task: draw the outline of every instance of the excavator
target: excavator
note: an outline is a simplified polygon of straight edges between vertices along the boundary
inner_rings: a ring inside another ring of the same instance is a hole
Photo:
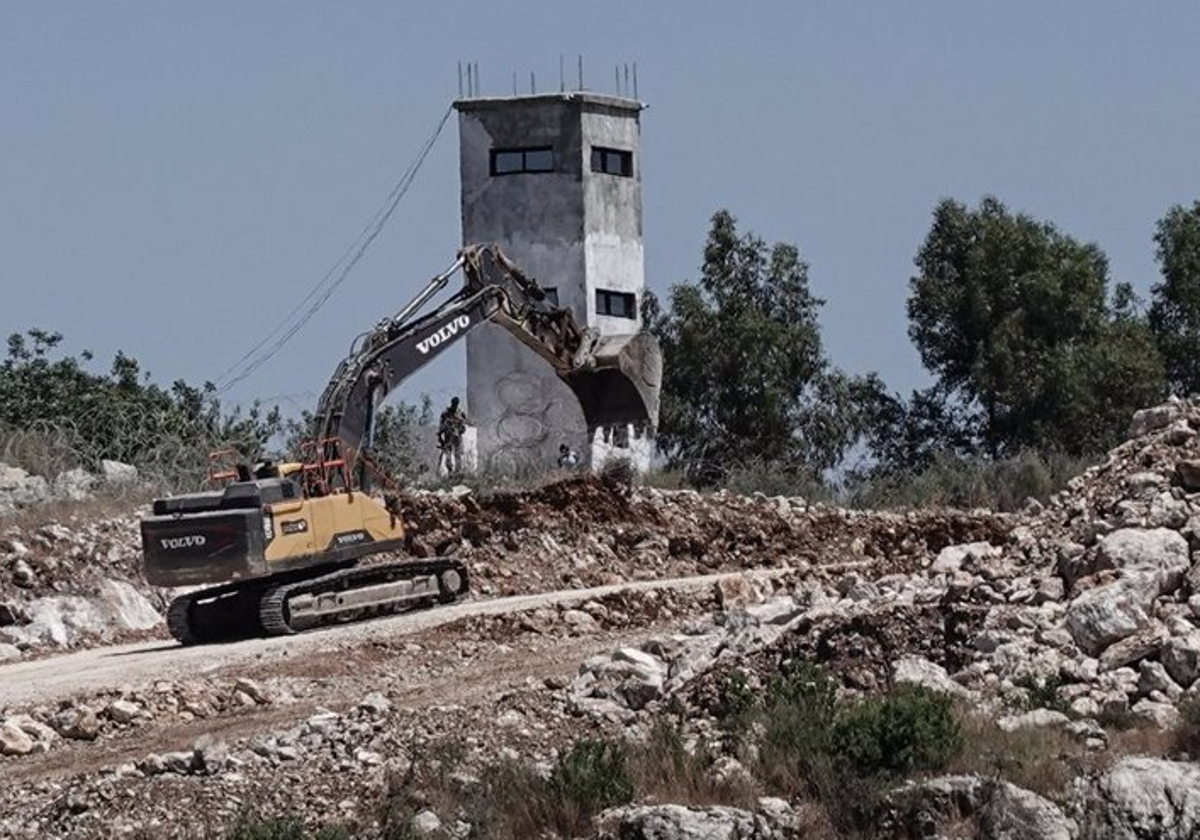
[[[372,555],[403,552],[406,534],[399,493],[380,493],[382,484],[398,488],[369,457],[375,415],[388,393],[471,331],[486,323],[499,325],[545,360],[578,397],[589,430],[629,423],[652,429],[657,419],[662,359],[656,340],[646,333],[606,336],[579,324],[569,310],[550,305],[540,285],[514,265],[496,245],[471,245],[398,312],[357,338],[325,387],[314,416],[314,436],[297,462],[248,466],[229,453],[215,454],[209,478],[224,487],[154,500],[152,511],[140,523],[147,582],[160,587],[203,587],[174,598],[167,610],[169,632],[183,645],[226,641],[260,635],[288,635],[312,628],[456,600],[469,590],[469,570],[455,557],[362,561]],[[426,314],[421,314],[461,269],[464,287]]]

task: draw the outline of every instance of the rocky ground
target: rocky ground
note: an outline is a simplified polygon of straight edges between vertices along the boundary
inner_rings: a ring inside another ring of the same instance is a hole
[[[496,599],[497,611],[433,627],[396,623],[287,650],[229,658],[217,649],[191,673],[157,680],[134,667],[142,649],[130,651],[129,683],[119,677],[68,696],[14,689],[0,667],[0,765],[9,795],[0,799],[0,837],[224,836],[237,821],[284,815],[314,827],[338,825],[354,836],[517,836],[535,823],[551,836],[666,837],[882,836],[895,837],[1200,837],[1200,600],[1200,405],[1175,402],[1139,413],[1124,444],[1050,500],[1008,517],[984,511],[854,512],[789,499],[613,487],[585,478],[509,494],[421,493],[407,502],[414,555],[456,552],[471,566],[477,599]],[[941,772],[918,772],[887,790],[870,831],[830,814],[828,791],[784,786],[762,770],[763,722],[732,736],[731,685],[751,705],[776,691],[779,675],[798,662],[816,663],[837,682],[839,702],[881,695],[911,683],[952,698],[967,743]],[[132,634],[163,635],[157,616],[165,597],[138,580],[135,514],[119,519],[0,524],[0,658],[22,662]],[[498,791],[562,787],[562,762],[583,738],[610,738],[641,751],[656,744],[664,720],[679,727],[685,750],[657,779],[638,778],[633,803],[609,808],[568,831],[525,802],[526,823],[496,821]],[[530,608],[504,596],[715,573],[743,572],[699,588],[676,586]]]

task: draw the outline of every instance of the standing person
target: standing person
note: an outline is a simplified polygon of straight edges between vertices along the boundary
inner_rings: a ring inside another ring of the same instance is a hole
[[[447,409],[443,411],[440,417],[438,431],[438,446],[442,453],[439,460],[444,460],[449,474],[458,473],[462,468],[462,445],[467,423],[466,415],[459,406],[459,397],[453,397]]]

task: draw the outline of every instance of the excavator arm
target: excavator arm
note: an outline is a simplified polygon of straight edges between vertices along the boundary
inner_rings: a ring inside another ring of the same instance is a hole
[[[319,439],[338,439],[353,452],[370,447],[375,413],[388,394],[414,373],[483,323],[496,323],[548,362],[578,397],[589,429],[627,423],[652,428],[656,424],[661,374],[661,356],[656,340],[650,335],[601,336],[596,330],[578,325],[571,312],[549,304],[537,282],[526,276],[494,245],[472,245],[461,250],[453,266],[435,277],[408,305],[357,339],[347,358],[340,363],[322,395],[315,418],[315,431]],[[465,281],[463,288],[428,314],[419,314],[461,268]]]
[[[393,505],[353,491],[351,482],[330,493],[330,469],[348,480],[347,467],[357,473],[357,487],[369,485],[368,458],[355,458],[370,447],[375,412],[391,390],[482,323],[498,324],[544,359],[576,393],[590,428],[627,422],[652,426],[656,420],[661,369],[657,343],[649,335],[603,336],[579,326],[569,311],[550,306],[537,283],[520,272],[495,246],[472,246],[400,311],[360,337],[338,367],[321,397],[313,430],[325,447],[314,463],[301,464],[302,488],[279,472],[239,476],[221,490],[158,499],[141,524],[146,580],[161,586],[217,585],[179,595],[170,605],[166,619],[172,635],[184,645],[256,634],[285,635],[316,626],[454,600],[468,593],[468,568],[454,556],[356,566],[362,557],[401,550],[407,537],[403,520]],[[466,281],[462,288],[427,314],[420,314],[461,268]]]

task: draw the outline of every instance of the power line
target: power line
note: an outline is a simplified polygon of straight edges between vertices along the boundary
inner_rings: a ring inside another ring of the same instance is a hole
[[[278,325],[218,377],[218,393],[223,393],[248,377],[278,353],[312,318],[325,304],[361,259],[382,230],[415,180],[416,175],[441,134],[453,111],[449,106],[415,159],[405,171],[390,192],[384,203],[356,239],[318,282]],[[254,356],[277,335],[280,335],[264,352]],[[308,308],[295,323],[290,323],[307,304]],[[243,365],[236,375],[229,375]]]

